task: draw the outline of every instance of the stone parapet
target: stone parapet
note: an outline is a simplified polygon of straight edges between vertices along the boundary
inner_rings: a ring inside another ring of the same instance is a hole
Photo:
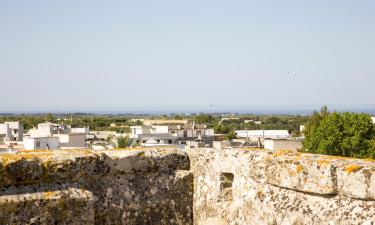
[[[0,154],[0,224],[177,224],[184,225],[193,223],[192,204],[193,186],[193,176],[190,170],[190,162],[186,153],[176,149],[125,149],[127,150],[104,151],[70,150],[62,151],[22,151],[17,154]]]
[[[300,153],[289,151],[268,151],[260,149],[210,149],[192,149],[188,151],[192,165],[191,166],[195,177],[194,184],[195,189],[194,196],[194,224],[206,224],[315,224],[371,224],[375,221],[374,180],[373,172],[375,167],[375,161]]]
[[[0,225],[5,224],[146,224],[208,225],[235,224],[245,225],[272,224],[284,225],[293,224],[371,224],[375,221],[375,161],[299,153],[290,151],[270,151],[258,149],[223,149],[201,148],[182,150],[171,148],[157,149],[147,148],[105,151],[70,150],[52,151],[22,151],[17,154],[0,154]]]

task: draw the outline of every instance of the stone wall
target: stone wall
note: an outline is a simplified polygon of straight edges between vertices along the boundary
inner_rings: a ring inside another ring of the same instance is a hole
[[[375,161],[363,160],[279,151],[273,152],[264,150],[244,149],[218,149],[205,148],[182,150],[168,148],[161,149],[126,150],[93,152],[89,151],[24,151],[18,154],[0,154],[0,224],[152,224],[207,225],[236,224],[240,225],[263,224],[375,224]]]
[[[190,149],[189,154],[192,163],[191,167],[195,176],[194,183],[195,188],[194,197],[194,223],[199,225],[208,224],[220,225],[225,224],[286,224],[371,224],[375,224],[375,172],[375,163],[371,161],[316,155],[295,153],[288,151],[278,151],[274,152],[261,150],[243,149],[226,149],[222,150],[206,149]]]
[[[0,154],[0,224],[177,224],[184,225],[193,223],[192,205],[193,187],[193,177],[190,171],[190,162],[186,153],[173,149],[161,150],[148,149],[144,151],[138,150],[110,151],[93,153],[89,151],[39,151],[29,152],[25,151],[19,154]]]

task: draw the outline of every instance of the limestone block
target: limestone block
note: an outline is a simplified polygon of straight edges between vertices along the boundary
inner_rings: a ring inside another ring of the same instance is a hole
[[[159,151],[150,149],[148,150],[135,150],[131,151],[127,150],[123,151],[104,151],[105,159],[104,161],[112,170],[122,172],[128,173],[134,171],[141,171],[145,172],[150,171],[161,169],[190,169],[190,163],[189,159],[187,155],[184,151],[176,149],[171,149],[163,151]]]
[[[327,163],[314,159],[303,158],[299,157],[284,156],[282,157],[273,157],[266,159],[267,164],[266,167],[266,177],[267,183],[281,187],[299,191],[320,194],[333,194],[337,193],[335,171],[335,164]]]
[[[17,194],[0,196],[0,224],[40,224],[44,225],[55,224],[90,225],[94,224],[94,198],[92,193],[83,189],[69,188],[65,190],[54,190],[42,192],[28,192]]]
[[[375,200],[375,164],[370,162],[366,163],[362,162],[352,162],[343,165],[337,169],[337,181],[338,189],[340,194],[356,198],[366,199],[370,199]]]

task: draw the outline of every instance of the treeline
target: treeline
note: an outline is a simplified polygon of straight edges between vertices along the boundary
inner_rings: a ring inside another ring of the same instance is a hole
[[[25,131],[37,126],[40,123],[49,122],[74,125],[80,127],[90,127],[90,130],[109,130],[126,133],[130,131],[129,126],[143,124],[139,121],[132,121],[129,117],[107,116],[79,115],[57,116],[50,113],[49,114],[37,115],[8,115],[0,116],[0,123],[8,121],[19,121],[23,124]],[[117,125],[114,127],[110,127],[114,123]]]
[[[215,133],[228,134],[236,130],[252,130],[267,129],[288,130],[292,135],[296,136],[300,135],[300,125],[304,124],[308,121],[309,117],[308,116],[294,115],[247,115],[236,117],[238,119],[222,120],[222,116],[215,116],[207,114],[202,114],[193,117],[193,119],[196,123],[200,123],[207,124],[210,128],[214,128]]]

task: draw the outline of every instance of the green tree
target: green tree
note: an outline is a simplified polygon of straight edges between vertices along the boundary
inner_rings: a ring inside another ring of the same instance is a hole
[[[303,142],[303,147],[304,151],[314,153],[349,157],[368,158],[375,158],[375,130],[371,120],[371,117],[367,114],[362,113],[358,114],[354,113],[339,113],[337,112],[329,113],[326,107],[323,107],[320,112],[314,112],[307,124],[304,131],[305,139]]]

